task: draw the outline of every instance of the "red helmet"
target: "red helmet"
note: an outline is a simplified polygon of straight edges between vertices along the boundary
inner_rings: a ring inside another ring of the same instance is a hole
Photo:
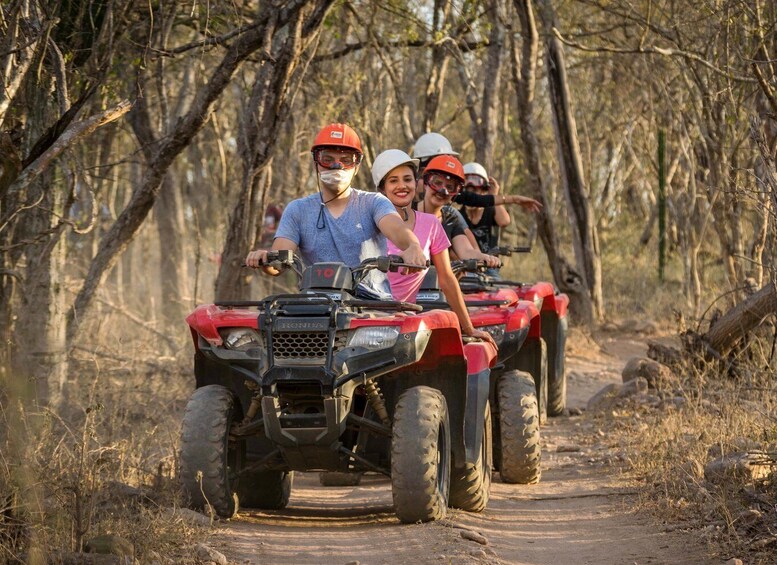
[[[321,147],[334,147],[352,149],[362,154],[363,153],[359,137],[355,131],[348,125],[339,123],[334,123],[326,126],[318,133],[315,139],[311,150]]]
[[[440,155],[433,158],[428,164],[424,172],[424,176],[432,172],[437,172],[457,178],[463,183],[465,182],[465,175],[463,166],[459,160],[455,157],[447,155]]]

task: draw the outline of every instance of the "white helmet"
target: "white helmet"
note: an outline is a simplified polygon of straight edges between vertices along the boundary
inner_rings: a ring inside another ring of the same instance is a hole
[[[459,156],[458,152],[453,151],[452,147],[448,139],[439,133],[430,132],[424,134],[417,139],[413,151],[413,157],[420,159],[440,155],[446,155]]]
[[[488,176],[487,172],[484,167],[480,164],[475,162],[471,162],[464,165],[464,171],[465,175],[471,174],[480,176],[488,183]]]
[[[416,173],[418,169],[419,160],[411,158],[408,154],[401,150],[397,149],[389,149],[379,154],[374,160],[371,171],[374,184],[377,189],[383,179],[390,171],[399,166],[404,165],[408,165],[413,168]]]

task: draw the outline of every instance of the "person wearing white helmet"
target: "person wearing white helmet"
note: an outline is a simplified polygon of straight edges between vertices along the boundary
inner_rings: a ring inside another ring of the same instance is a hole
[[[542,206],[540,202],[534,199],[518,195],[481,194],[464,191],[455,196],[453,202],[466,206],[477,207],[488,207],[507,204],[517,204],[531,211],[536,212],[540,210]],[[416,140],[413,151],[413,157],[420,160],[419,175],[422,174],[429,161],[436,156],[443,155],[459,156],[459,153],[454,151],[448,139],[439,133],[430,132],[422,135]],[[423,192],[423,188],[418,186],[419,193]]]
[[[448,250],[451,244],[436,216],[413,210],[412,205],[415,195],[417,169],[419,161],[410,157],[406,152],[396,149],[389,149],[379,154],[373,162],[372,176],[376,189],[388,198],[403,218],[406,226],[413,231],[421,245],[425,256],[436,268],[440,287],[453,311],[458,317],[462,334],[482,339],[495,345],[490,333],[475,329],[470,318],[457,280],[451,268]],[[423,273],[406,274],[388,273],[392,295],[396,301],[415,302],[416,296],[424,277]],[[390,254],[399,250],[389,241],[388,250]]]
[[[499,229],[510,224],[511,218],[503,204],[489,207],[481,207],[463,206],[460,210],[469,228],[472,232],[481,251],[485,253],[499,244]],[[496,195],[499,191],[499,185],[493,177],[489,177],[485,169],[480,163],[471,162],[464,165],[465,181],[464,190],[468,192]]]

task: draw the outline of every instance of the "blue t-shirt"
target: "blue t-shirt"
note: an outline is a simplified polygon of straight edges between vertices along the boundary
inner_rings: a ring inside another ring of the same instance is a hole
[[[377,223],[388,214],[397,214],[394,205],[382,194],[353,189],[348,203],[343,213],[335,219],[322,203],[318,193],[292,201],[285,209],[274,237],[287,239],[295,243],[305,261],[309,264],[320,262],[341,262],[350,267],[355,267],[365,259],[387,254],[386,239],[379,230]],[[373,269],[364,280],[369,286],[390,296],[390,290],[385,275]],[[319,215],[323,207],[323,226]]]

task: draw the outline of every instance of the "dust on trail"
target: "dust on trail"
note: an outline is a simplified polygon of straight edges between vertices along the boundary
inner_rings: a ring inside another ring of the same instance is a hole
[[[344,564],[357,562],[363,565],[406,563],[605,564],[697,564],[719,562],[695,537],[679,532],[668,533],[654,519],[633,509],[636,489],[612,464],[613,451],[607,446],[607,439],[585,415],[550,419],[542,429],[543,475],[538,485],[507,485],[495,475],[488,507],[481,515],[452,509],[445,521],[403,526],[393,514],[390,485],[386,478],[366,475],[360,487],[319,487],[317,474],[297,474],[289,507],[281,511],[243,511],[235,520],[225,523],[210,542],[234,563],[276,564]],[[568,407],[584,407],[588,399],[605,384],[621,381],[620,372],[630,356],[644,355],[646,348],[642,337],[602,336],[596,342],[573,332],[567,353]],[[479,533],[487,538],[487,546],[461,537],[464,528]]]

